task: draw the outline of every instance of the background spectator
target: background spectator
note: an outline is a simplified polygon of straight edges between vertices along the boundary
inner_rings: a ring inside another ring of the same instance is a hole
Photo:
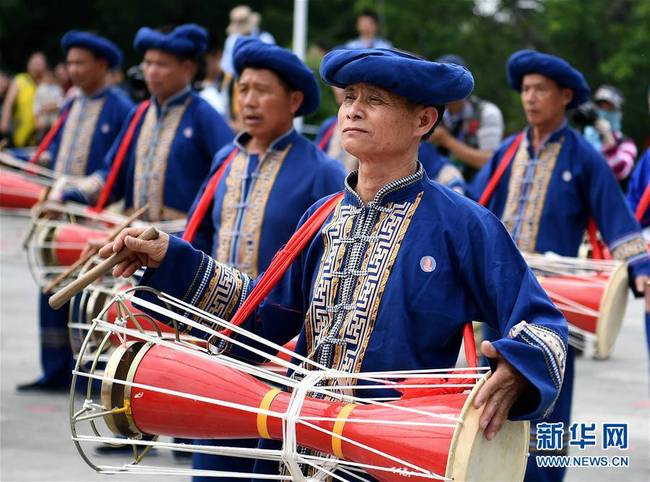
[[[49,70],[43,74],[40,82],[37,87],[33,104],[33,110],[35,119],[36,137],[38,143],[55,122],[59,111],[64,101],[64,90],[59,84],[53,72]]]
[[[27,72],[18,74],[13,80],[3,103],[2,116],[0,120],[0,135],[8,138],[10,131],[12,146],[21,147],[34,144],[35,124],[33,106],[37,85],[47,69],[47,61],[45,55],[41,52],[35,52],[29,58],[27,65]]]
[[[380,27],[380,22],[377,13],[371,10],[364,10],[358,14],[356,21],[356,27],[359,37],[356,39],[348,41],[345,45],[348,48],[354,49],[359,48],[385,48],[389,49],[393,47],[390,42],[378,36],[378,34]]]

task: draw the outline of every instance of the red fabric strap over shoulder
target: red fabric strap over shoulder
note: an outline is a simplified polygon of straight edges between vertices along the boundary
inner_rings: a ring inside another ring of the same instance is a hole
[[[650,184],[648,184],[645,189],[643,193],[639,203],[636,209],[635,214],[636,219],[640,222],[644,214],[647,210],[650,205]]]
[[[327,130],[324,134],[322,139],[321,140],[318,145],[319,148],[324,151],[326,146],[332,137],[334,131],[337,125],[337,124],[336,120]]]
[[[127,152],[132,142],[137,125],[150,104],[151,100],[146,100],[139,105],[131,120],[114,159],[106,182],[99,196],[96,204],[91,209],[91,211],[98,212],[102,211],[108,201],[112,188],[117,179],[121,167]]]
[[[55,122],[47,133],[42,140],[33,156],[30,158],[29,163],[36,163],[39,159],[43,153],[51,144],[53,140],[61,128],[70,111],[72,103],[70,103],[61,113],[57,118]]]
[[[488,183],[479,200],[479,204],[485,207],[489,202],[495,190],[509,165],[510,165],[515,155],[518,148],[522,141],[524,136],[524,132],[521,132],[514,140],[505,152],[501,162],[489,180]]]
[[[268,267],[254,288],[232,318],[230,322],[238,326],[247,319],[277,284],[292,263],[296,259],[306,246],[310,242],[344,196],[343,191],[334,195],[316,210],[292,236],[283,248],[276,253]],[[223,332],[226,336],[230,336],[232,332],[228,329]]]
[[[211,204],[217,187],[225,171],[232,161],[235,156],[238,152],[238,148],[235,147],[216,171],[213,176],[209,181],[191,217],[188,221],[186,228],[183,235],[183,239],[191,244],[194,239],[195,235]]]

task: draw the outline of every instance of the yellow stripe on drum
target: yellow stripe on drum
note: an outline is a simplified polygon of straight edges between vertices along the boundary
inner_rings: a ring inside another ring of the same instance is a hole
[[[265,413],[258,413],[256,421],[257,423],[257,429],[260,437],[267,439],[271,439],[267,423],[268,415]],[[271,404],[275,398],[282,391],[278,389],[270,389],[265,395],[262,400],[259,407],[262,410],[269,410]]]
[[[352,411],[356,406],[355,404],[346,404],[341,410],[338,415],[333,427],[333,433],[331,442],[332,444],[332,450],[334,455],[339,458],[344,458],[342,447],[342,443],[343,441],[341,437],[343,432],[343,429],[347,419]]]

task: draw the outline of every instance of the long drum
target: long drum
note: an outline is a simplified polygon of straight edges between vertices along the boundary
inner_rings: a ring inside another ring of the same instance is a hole
[[[38,202],[46,188],[40,183],[28,180],[25,176],[4,169],[0,169],[0,208],[17,209],[30,209]]]
[[[579,348],[592,350],[597,358],[608,358],[621,328],[627,304],[628,277],[626,264],[612,260],[586,260],[574,258],[525,254],[525,258],[535,273],[540,283],[556,306],[560,309],[569,323],[570,335],[570,343]]]
[[[431,391],[385,403],[366,404],[306,397],[301,398],[295,428],[295,440],[299,445],[346,460],[372,467],[364,469],[379,481],[426,480],[443,476],[459,481],[523,480],[529,436],[529,423],[508,421],[492,441],[486,440],[478,426],[482,409],[473,409],[472,402],[484,378],[470,389]],[[104,414],[105,423],[117,435],[139,438],[145,435],[161,435],[199,439],[265,438],[283,440],[290,413],[295,411],[295,395],[272,387],[244,372],[218,362],[219,357],[208,357],[177,350],[167,345],[131,342],[117,348],[107,365],[101,391],[102,406],[113,411]]]

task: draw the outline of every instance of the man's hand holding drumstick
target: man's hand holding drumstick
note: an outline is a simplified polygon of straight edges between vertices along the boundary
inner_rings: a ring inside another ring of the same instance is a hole
[[[108,258],[115,253],[120,252],[125,246],[131,253],[125,260],[118,264],[113,269],[113,276],[128,278],[140,268],[144,266],[153,268],[158,267],[166,255],[169,243],[169,234],[160,231],[158,238],[148,241],[137,239],[147,228],[141,227],[131,227],[120,232],[113,241],[107,244],[99,251],[99,255],[104,258]]]

